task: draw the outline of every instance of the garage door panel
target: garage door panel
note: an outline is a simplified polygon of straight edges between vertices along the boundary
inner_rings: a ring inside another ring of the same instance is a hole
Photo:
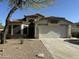
[[[66,37],[67,35],[67,26],[59,26],[53,27],[43,26],[39,26],[39,38],[55,38],[62,37]]]

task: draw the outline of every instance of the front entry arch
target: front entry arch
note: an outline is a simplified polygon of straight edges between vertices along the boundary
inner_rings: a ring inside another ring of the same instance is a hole
[[[35,38],[35,23],[31,22],[30,23],[28,29],[28,38]]]

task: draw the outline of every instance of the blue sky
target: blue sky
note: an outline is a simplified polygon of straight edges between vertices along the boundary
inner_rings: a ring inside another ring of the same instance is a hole
[[[25,14],[26,15],[29,15],[37,13],[39,13],[46,16],[53,16],[64,17],[68,20],[74,22],[79,22],[79,0],[55,0],[54,4],[50,6],[47,8],[38,10],[36,9],[32,9],[30,8],[22,10],[17,10],[13,15],[11,18],[12,19],[16,19],[23,18]],[[1,21],[4,25],[5,24],[5,20],[7,15],[10,10],[8,7],[7,2],[6,1],[8,0],[4,0],[4,2],[0,3],[0,23]]]

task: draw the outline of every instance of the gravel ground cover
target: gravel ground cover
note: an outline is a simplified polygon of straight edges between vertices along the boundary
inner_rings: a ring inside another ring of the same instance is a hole
[[[23,44],[20,44],[20,39],[11,39],[6,41],[8,42],[5,44],[0,44],[0,59],[53,59],[53,57],[52,56],[46,48],[41,41],[42,40],[33,40],[25,39]],[[38,53],[43,53],[44,55],[44,57],[42,58],[40,58],[36,56]]]

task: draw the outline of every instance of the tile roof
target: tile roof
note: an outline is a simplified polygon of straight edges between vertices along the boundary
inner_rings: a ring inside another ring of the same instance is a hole
[[[46,17],[38,13],[33,15],[24,16],[24,18],[15,20],[12,22],[17,22],[26,21],[25,17],[26,18],[37,18],[39,16],[43,17],[39,20],[46,19],[48,19],[50,21],[55,21],[53,20],[57,21],[61,21],[59,20],[64,21],[65,21],[72,24],[72,22],[68,20],[63,17],[58,17],[52,16]]]

